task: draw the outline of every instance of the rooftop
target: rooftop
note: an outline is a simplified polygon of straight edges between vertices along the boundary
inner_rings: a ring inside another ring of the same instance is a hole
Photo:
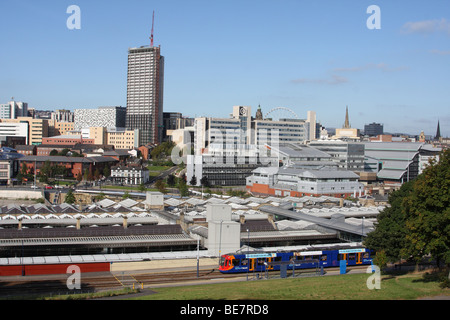
[[[36,156],[32,155],[34,156],[27,156],[23,157],[18,161],[39,162],[43,162],[47,161],[54,162],[77,163],[85,163],[106,162],[114,162],[118,161],[111,157],[98,156],[90,157],[75,157],[53,156]]]
[[[288,145],[283,145],[277,148],[275,147],[271,147],[271,150],[275,150],[274,151],[278,150],[283,154],[287,155],[291,158],[323,158],[327,159],[331,158],[331,155],[329,154],[309,146],[304,145],[286,144]]]
[[[374,150],[382,151],[380,150],[389,151],[413,151],[417,152],[424,144],[425,143],[405,142],[365,142],[365,149],[366,151],[370,150]]]
[[[333,178],[346,178],[357,179],[360,177],[355,173],[348,170],[338,170],[335,168],[328,167],[324,167],[317,169],[311,169],[297,168],[289,166],[285,166],[280,168],[276,167],[260,168],[254,170],[253,172],[260,173],[265,173],[271,175],[275,174],[282,175],[293,175],[307,177],[312,177],[320,179]]]

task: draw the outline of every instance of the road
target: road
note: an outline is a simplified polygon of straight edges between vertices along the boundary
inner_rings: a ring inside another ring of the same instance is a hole
[[[174,166],[167,170],[163,171],[157,176],[151,179],[150,181],[150,185],[153,185],[157,180],[161,179],[165,179],[167,176],[176,172],[178,168],[178,166]]]

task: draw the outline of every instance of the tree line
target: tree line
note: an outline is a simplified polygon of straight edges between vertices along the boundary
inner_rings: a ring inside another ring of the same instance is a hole
[[[389,199],[389,205],[378,216],[375,230],[368,235],[364,242],[365,246],[375,250],[377,254],[374,262],[381,267],[404,259],[418,263],[427,257],[435,261],[438,266],[445,266],[450,270],[450,194],[449,190],[450,180],[450,148],[441,152],[438,160],[433,159],[419,176],[414,180],[403,184],[400,189],[390,194]]]

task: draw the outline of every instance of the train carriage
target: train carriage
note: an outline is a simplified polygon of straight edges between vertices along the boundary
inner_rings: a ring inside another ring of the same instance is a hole
[[[314,251],[297,251],[269,253],[264,252],[243,254],[229,254],[221,256],[221,260],[219,270],[222,273],[259,272],[270,271],[279,271],[282,265],[287,265],[287,269],[305,269],[325,267],[338,267],[341,260],[345,260],[347,266],[360,265],[368,265],[372,264],[372,251],[365,248],[353,248],[351,249],[328,250]]]

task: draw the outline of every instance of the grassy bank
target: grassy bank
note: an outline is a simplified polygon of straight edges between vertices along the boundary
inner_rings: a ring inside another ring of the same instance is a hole
[[[346,275],[304,278],[264,280],[257,281],[217,284],[160,288],[152,289],[158,293],[141,297],[135,299],[154,300],[399,300],[411,300],[427,296],[450,295],[449,289],[440,289],[438,281],[430,281],[421,275],[415,274],[396,276],[382,276],[381,288],[372,290],[368,289],[366,284],[369,274],[350,274]]]

